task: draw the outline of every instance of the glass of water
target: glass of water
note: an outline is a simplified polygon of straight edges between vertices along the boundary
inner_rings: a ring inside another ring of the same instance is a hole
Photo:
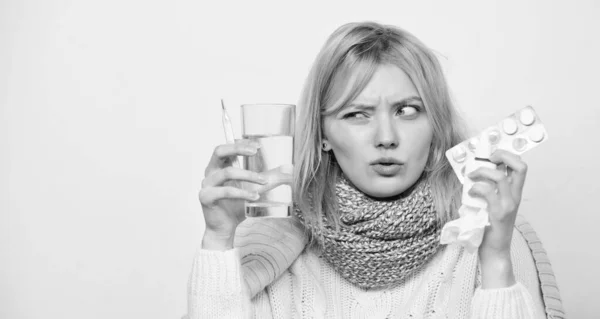
[[[295,105],[287,104],[246,104],[241,106],[242,120],[242,138],[257,141],[261,145],[256,155],[243,158],[244,169],[260,173],[276,170],[283,166],[291,166],[293,162],[293,141],[295,118]],[[257,201],[245,201],[245,209],[246,217],[291,217],[292,203],[292,190],[290,185],[280,185],[261,194]]]

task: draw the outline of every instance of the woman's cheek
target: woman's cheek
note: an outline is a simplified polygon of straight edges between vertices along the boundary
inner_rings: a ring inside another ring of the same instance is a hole
[[[415,153],[420,154],[420,156],[421,161],[427,161],[428,157],[430,153],[430,150],[433,138],[433,131],[430,125],[427,123],[423,128],[419,134],[421,138],[418,140],[420,141],[419,146],[419,150]]]

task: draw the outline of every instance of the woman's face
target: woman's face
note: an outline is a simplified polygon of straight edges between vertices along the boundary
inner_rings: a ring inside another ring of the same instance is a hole
[[[404,71],[394,65],[380,65],[367,85],[357,98],[338,113],[326,117],[324,121],[324,133],[328,148],[332,150],[341,169],[355,187],[372,197],[383,198],[399,195],[415,183],[423,171],[428,158],[433,132],[422,101],[414,85]]]

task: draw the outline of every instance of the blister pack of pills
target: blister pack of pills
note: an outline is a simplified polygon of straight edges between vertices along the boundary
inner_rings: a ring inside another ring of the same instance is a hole
[[[446,156],[451,164],[461,183],[464,183],[465,164],[469,158],[475,157],[475,150],[481,139],[487,139],[490,143],[493,149],[503,149],[520,155],[529,150],[535,147],[548,139],[547,133],[543,125],[535,111],[531,106],[528,106],[510,115],[498,123],[484,130],[478,135],[473,137],[458,144],[445,152]]]

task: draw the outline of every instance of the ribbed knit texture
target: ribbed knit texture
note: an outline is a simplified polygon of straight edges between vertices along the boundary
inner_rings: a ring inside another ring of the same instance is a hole
[[[287,269],[277,265],[298,251],[298,247],[289,246],[285,239],[289,232],[299,231],[289,219],[255,219],[240,227],[236,236],[243,236],[244,240],[240,241],[236,238],[236,246],[244,246],[225,252],[199,250],[194,262],[189,287],[189,319],[208,318],[300,318],[484,318],[544,318],[544,306],[537,274],[537,268],[526,241],[519,231],[515,231],[511,248],[511,253],[517,284],[509,288],[482,290],[478,288],[477,255],[466,253],[460,246],[451,245],[442,249],[422,268],[408,277],[399,285],[391,289],[373,290],[361,289],[340,276],[332,266],[319,257],[318,251],[303,250]]]
[[[201,318],[241,318],[250,311],[250,296],[242,286],[242,276],[239,257],[238,250],[230,250],[225,252],[205,250],[200,250],[194,261],[188,287],[188,314],[202,314]],[[233,307],[215,307],[215,305],[236,305]]]
[[[539,276],[539,283],[543,294],[543,298],[545,306],[545,311],[549,319],[564,319],[566,316],[562,303],[556,279],[546,252],[542,245],[542,244],[536,233],[531,226],[521,215],[517,215],[515,226],[521,233],[530,248]]]
[[[472,300],[472,319],[499,319],[522,318],[535,318],[535,310],[533,307],[533,301],[530,294],[522,284],[517,282],[515,285],[505,288],[485,290],[477,289]]]

